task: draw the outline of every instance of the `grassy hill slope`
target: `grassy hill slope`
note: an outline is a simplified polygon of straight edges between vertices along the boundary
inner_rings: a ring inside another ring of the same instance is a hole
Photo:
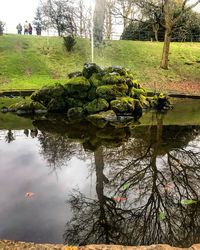
[[[91,61],[91,53],[89,40],[83,39],[78,39],[73,52],[66,52],[63,46],[63,40],[59,37],[41,37],[31,36],[9,35],[0,36],[0,90],[27,89],[36,89],[46,84],[50,84],[56,82],[65,82],[68,73],[75,71],[81,70],[84,63]],[[171,43],[170,64],[170,68],[168,71],[160,69],[159,65],[161,57],[163,43],[149,42],[125,41],[108,41],[101,47],[95,49],[95,62],[101,66],[116,65],[124,66],[130,68],[133,72],[138,80],[146,86],[152,89],[157,84],[166,84],[172,82],[179,82],[183,81],[200,82],[200,43]]]

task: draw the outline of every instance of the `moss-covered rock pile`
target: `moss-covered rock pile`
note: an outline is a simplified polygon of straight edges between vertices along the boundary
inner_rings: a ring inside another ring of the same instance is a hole
[[[29,113],[52,112],[56,113],[59,112],[66,113],[69,119],[73,119],[85,117],[92,122],[98,121],[110,121],[114,122],[118,116],[131,115],[136,121],[142,114],[142,110],[148,108],[165,109],[169,107],[169,103],[167,98],[165,95],[161,95],[148,98],[146,92],[134,78],[133,74],[128,69],[121,67],[110,67],[102,69],[94,63],[88,63],[84,65],[82,72],[75,72],[70,74],[68,79],[64,85],[56,84],[52,86],[47,86],[33,93],[31,97],[31,102],[20,103],[8,108],[8,111],[14,111],[20,114]]]

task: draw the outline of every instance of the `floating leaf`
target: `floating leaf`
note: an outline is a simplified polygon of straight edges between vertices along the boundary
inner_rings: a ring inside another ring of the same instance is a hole
[[[25,197],[30,198],[35,194],[31,192],[27,192],[25,195]]]
[[[126,190],[129,188],[129,184],[127,183],[126,182],[123,186],[123,189]]]
[[[159,212],[158,215],[158,220],[161,221],[165,220],[166,218],[166,214],[163,212]]]
[[[184,205],[188,205],[197,204],[197,201],[195,200],[181,200],[181,204]]]

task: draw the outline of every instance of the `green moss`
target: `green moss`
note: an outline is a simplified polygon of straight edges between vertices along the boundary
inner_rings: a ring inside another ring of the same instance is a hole
[[[79,107],[76,107],[69,109],[67,113],[68,118],[71,119],[75,120],[83,118],[84,114],[83,108]]]
[[[59,112],[66,112],[67,110],[67,106],[66,102],[63,99],[59,98],[61,99],[57,98],[58,99],[52,98],[47,107],[49,113],[50,112],[54,112],[52,113],[56,112],[54,113]]]
[[[47,111],[45,107],[41,104],[37,102],[33,102],[30,100],[26,101],[21,101],[17,103],[13,104],[10,106],[9,106],[8,110],[10,111],[17,112],[19,114],[34,113],[45,112]]]
[[[35,92],[31,95],[31,99],[34,101],[38,102],[45,106],[47,106],[51,100],[52,99],[63,98],[65,95],[65,88],[60,84],[55,84],[52,86],[45,86],[39,90]]]
[[[84,77],[78,77],[70,79],[69,79],[65,85],[64,85],[66,92],[68,96],[74,97],[82,99],[87,98],[87,93],[89,90],[91,86],[90,82]]]
[[[33,102],[32,101],[31,106],[34,110],[46,110],[46,109],[41,103],[37,102]]]
[[[98,73],[102,71],[101,69],[97,64],[93,63],[88,63],[84,64],[83,70],[82,72],[84,77],[88,79],[95,73]]]
[[[85,105],[84,109],[85,109],[87,113],[92,114],[107,110],[109,108],[109,104],[105,99],[99,98],[100,99],[96,99],[91,102],[90,102],[86,105]]]
[[[117,100],[115,100],[111,101],[110,106],[111,104],[111,109],[112,109],[117,113],[128,113],[131,112],[132,114],[135,108],[134,106],[135,102],[133,98],[129,97],[123,97],[121,98],[117,98]]]
[[[160,93],[159,96],[155,97],[154,98],[155,102],[153,103],[155,103],[154,108],[159,109],[157,110],[169,109],[171,108],[171,104],[170,104],[168,96],[162,93]]]
[[[19,102],[11,105],[11,107],[10,105],[8,109],[11,111],[24,110],[24,111],[27,110],[33,110],[32,105],[31,107],[32,102],[30,101],[21,101]]]
[[[102,112],[99,112],[101,113],[89,115],[87,118],[87,120],[93,124],[95,126],[100,128],[104,128],[108,123],[107,119],[106,121],[103,114],[102,116]]]
[[[88,99],[91,101],[95,99],[96,97],[97,99],[96,88],[97,87],[92,86],[88,92]]]
[[[103,85],[102,78],[103,77],[101,73],[94,73],[90,78],[89,80],[92,85],[96,87]]]
[[[126,82],[126,78],[125,77],[118,74],[110,75],[112,74],[108,74],[104,76],[103,75],[102,82],[104,85],[121,84]]]
[[[135,88],[131,88],[130,92],[130,96],[137,99],[140,99],[140,96],[143,95],[145,96],[146,95],[146,91],[142,88],[139,89]]]
[[[129,70],[123,67],[119,66],[112,66],[107,68],[104,70],[108,73],[114,73],[114,72],[119,74],[121,76],[126,76],[129,72]]]
[[[70,98],[66,98],[66,104],[68,109],[75,107],[83,107],[84,103],[82,100],[77,99],[69,97]]]
[[[134,100],[135,102],[134,117],[135,120],[137,120],[142,116],[142,112],[143,108],[141,102],[138,100],[136,99]]]
[[[150,108],[151,106],[149,99],[145,96],[141,95],[140,95],[140,102],[143,108]]]
[[[118,97],[126,96],[128,91],[128,86],[126,84],[122,84],[120,85],[106,85],[98,87],[96,92],[99,97],[102,98],[107,99],[105,100],[110,101],[117,98]]]

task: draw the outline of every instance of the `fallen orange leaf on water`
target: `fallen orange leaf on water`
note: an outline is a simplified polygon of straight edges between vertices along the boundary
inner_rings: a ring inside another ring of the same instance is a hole
[[[35,194],[31,192],[27,192],[25,195],[25,197],[30,198]]]

